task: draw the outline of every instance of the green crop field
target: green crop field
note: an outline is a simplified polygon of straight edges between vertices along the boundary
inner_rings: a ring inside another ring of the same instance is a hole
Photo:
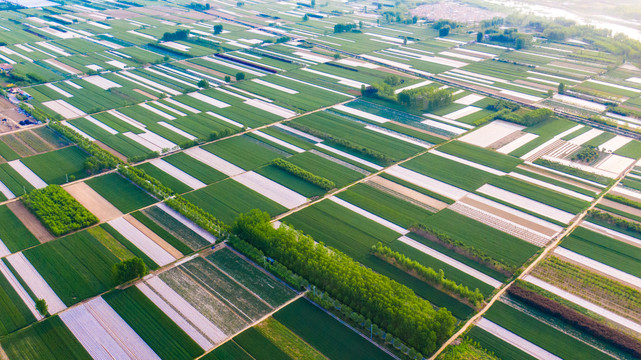
[[[290,358],[286,353],[270,341],[262,334],[253,328],[249,328],[235,337],[233,341],[240,346],[256,360],[289,360]]]
[[[184,255],[192,253],[192,249],[171,233],[168,231],[158,223],[149,218],[145,213],[138,211],[130,214],[146,227],[153,232],[169,243],[173,247]]]
[[[242,348],[232,340],[233,341],[228,341],[218,347],[210,353],[201,358],[203,360],[254,360],[254,358],[250,355]]]
[[[85,230],[68,236],[25,251],[24,255],[38,271],[64,303],[69,306],[83,300],[101,293],[113,286],[112,277],[112,266],[120,260]]]
[[[150,205],[157,201],[141,189],[115,172],[114,173],[90,179],[86,182],[89,186],[117,208],[125,214]]]
[[[256,172],[288,188],[306,197],[320,196],[326,192],[325,190],[321,188],[271,164],[269,164],[256,170]]]
[[[39,241],[35,237],[24,225],[12,211],[5,205],[0,207],[0,227],[0,241],[12,252],[16,252],[32,246],[38,245]]]
[[[231,223],[238,214],[257,208],[267,212],[273,216],[285,212],[286,208],[258,193],[231,179],[229,179],[208,186],[204,188],[186,194],[185,198],[203,209],[209,212],[225,223]]]
[[[6,337],[0,340],[0,345],[4,351],[11,360],[90,360],[91,358],[87,352],[68,329],[59,317],[56,316],[37,323],[21,331],[13,333]]]
[[[428,153],[415,158],[403,164],[404,167],[441,181],[468,191],[473,191],[491,180],[496,178],[497,176],[481,170],[432,154]]]
[[[62,184],[74,179],[80,179],[88,175],[83,164],[89,155],[79,148],[74,146],[22,159],[23,163],[47,183],[52,184]]]
[[[5,276],[0,276],[0,303],[3,310],[0,314],[0,335],[5,335],[24,327],[36,320],[33,314],[27,307],[24,302],[16,292]]]
[[[388,355],[328,315],[305,299],[300,299],[274,314],[274,318],[327,357],[338,360],[362,360],[390,359]]]
[[[169,236],[177,238],[191,249],[196,250],[210,244],[209,242],[195,232],[179,221],[159,208],[155,206],[143,210],[144,215],[157,225],[149,225],[155,229],[153,231],[157,233],[167,232]],[[190,253],[189,249],[185,249],[186,253]],[[174,247],[179,248],[174,245]]]
[[[287,155],[275,148],[265,143],[248,136],[240,136],[213,143],[202,147],[204,149],[246,170],[251,170],[267,163],[276,158],[282,157]]]
[[[515,169],[517,165],[521,164],[522,160],[490,150],[457,141],[453,141],[438,148],[438,150],[461,158],[505,172],[509,172]]]
[[[349,168],[322,157],[312,152],[306,152],[288,157],[286,160],[298,166],[319,176],[326,178],[335,183],[337,187],[343,187],[350,183],[362,178],[363,174],[357,172]]]
[[[486,313],[485,317],[489,320],[497,324],[560,357],[567,360],[592,359],[611,359],[611,357],[591,347],[585,343],[550,326],[512,307],[501,302],[496,302],[490,310]]]
[[[243,259],[228,248],[223,248],[208,256],[207,259],[233,278],[269,304],[273,307],[275,307],[285,302],[294,296],[294,292],[276,280],[264,273],[256,267]]]
[[[204,352],[195,342],[136,287],[130,287],[125,290],[117,290],[105,295],[104,298],[107,302],[144,341],[163,359],[190,360],[200,355]]]
[[[151,176],[157,179],[166,186],[170,188],[174,191],[179,194],[187,192],[193,189],[187,185],[169,174],[158,168],[150,163],[145,163],[136,167],[141,169]]]
[[[498,338],[486,331],[477,327],[473,327],[467,334],[468,337],[481,344],[483,347],[492,352],[502,360],[536,360],[536,357],[531,356],[510,344]]]
[[[199,161],[184,153],[178,153],[163,158],[163,160],[171,164],[206,184],[210,184],[228,177],[226,175]]]

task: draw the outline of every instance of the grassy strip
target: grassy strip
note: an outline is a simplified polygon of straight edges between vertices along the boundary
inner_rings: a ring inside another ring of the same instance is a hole
[[[327,358],[305,342],[285,326],[273,318],[269,318],[254,327],[257,331],[285,352],[290,358],[295,359],[324,360]]]
[[[314,174],[288,161],[281,158],[277,158],[271,163],[281,169],[304,180],[309,182],[325,190],[330,190],[335,188],[335,183],[323,177]]]
[[[57,185],[50,185],[42,189],[36,189],[31,192],[22,199],[25,205],[36,215],[53,235],[60,236],[80,229],[98,223],[98,218],[92,214],[68,193]]]

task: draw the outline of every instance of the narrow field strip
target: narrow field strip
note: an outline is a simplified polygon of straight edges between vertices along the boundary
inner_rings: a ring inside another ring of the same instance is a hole
[[[119,218],[115,219],[108,222],[112,227],[142,251],[160,266],[164,266],[176,260],[172,255],[151,239],[133,225],[127,221],[123,216]]]
[[[573,262],[581,266],[589,268],[607,276],[612,277],[641,289],[641,278],[632,275],[607,265],[575,252],[559,246],[554,251],[554,253]]]
[[[394,131],[381,127],[370,125],[368,125],[364,128],[387,136],[412,144],[421,147],[425,149],[428,149],[433,146],[433,144],[426,142],[404,134],[398,133]]]
[[[545,188],[579,199],[585,201],[590,202],[594,200],[594,198],[571,190],[543,181],[536,179],[530,177],[516,172],[512,172],[508,174],[508,175],[514,178]]]
[[[507,175],[502,171],[474,162],[452,155],[434,149],[429,151],[429,153],[451,160],[467,166],[468,166],[487,172],[494,175],[501,176]]]
[[[158,203],[157,207],[175,219],[200,236],[206,240],[211,243],[215,243],[216,237],[207,231],[203,229],[193,222],[164,203]]]
[[[453,267],[495,288],[497,288],[503,284],[501,282],[473,268],[437,251],[414,240],[405,236],[402,236],[397,240],[420,251]]]
[[[37,298],[43,299],[46,301],[50,313],[54,314],[67,308],[66,306],[33,266],[21,252],[9,256],[6,258],[21,278]]]
[[[379,176],[375,176],[366,181],[367,183],[373,187],[390,194],[398,198],[405,199],[411,199],[411,202],[423,207],[428,208],[433,211],[438,211],[446,208],[448,204],[439,200],[435,199],[417,191],[394,182]]]
[[[273,114],[281,117],[285,119],[297,115],[297,113],[293,111],[280,106],[269,103],[264,101],[260,99],[250,99],[243,102],[245,104],[249,105],[253,107]]]
[[[19,160],[15,160],[8,162],[9,166],[10,166],[22,176],[25,180],[31,184],[34,188],[39,189],[46,187],[48,185],[43,180],[30,169]]]
[[[286,148],[294,151],[298,153],[302,153],[306,151],[306,150],[282,140],[258,130],[257,130],[252,133],[263,138],[267,140],[282,146]]]
[[[146,285],[163,299],[168,304],[194,326],[214,344],[222,343],[228,336],[222,330],[215,325],[186,300],[181,296],[162,280],[155,276],[144,281]],[[139,288],[144,293],[146,290]]]
[[[385,171],[386,173],[435,193],[455,200],[459,200],[466,196],[468,192],[459,188],[437,180],[405,168],[398,165],[394,165]]]
[[[525,145],[539,137],[539,135],[530,133],[524,133],[523,135],[499,148],[496,151],[503,154],[508,154]]]
[[[527,275],[522,279],[545,290],[573,303],[580,306],[622,326],[641,334],[641,324],[627,319],[608,310],[592,303],[580,297],[574,295],[568,292],[531,275]]]
[[[538,146],[522,156],[521,155],[521,159],[528,161],[533,161],[537,154],[541,153],[543,151],[558,140],[562,138],[583,128],[585,125],[578,124],[572,128],[562,132],[554,136],[549,140]]]
[[[365,210],[346,201],[334,196],[333,196],[328,199],[360,215],[402,235],[406,235],[410,232],[404,228],[393,223],[380,217]]]
[[[85,119],[102,129],[109,133],[110,135],[114,135],[119,134],[117,133],[119,132],[112,128],[96,119],[91,116],[86,116]]]
[[[378,116],[367,112],[350,107],[343,105],[334,105],[333,109],[337,110],[366,119],[379,123],[385,123],[390,121],[389,119]]]
[[[507,191],[489,184],[486,184],[477,189],[478,192],[498,199],[543,216],[557,220],[565,224],[569,224],[575,215],[520,195]]]
[[[601,234],[615,239],[641,248],[641,239],[636,238],[602,226],[592,223],[588,221],[583,221],[581,224],[582,227],[586,228]]]
[[[102,223],[119,217],[123,215],[122,212],[104,198],[84,182],[78,182],[63,188],[90,212],[96,216]]]
[[[150,163],[159,169],[163,171],[184,184],[195,190],[207,186],[206,184],[197,179],[174,166],[165,161],[161,159],[155,159],[150,161]]]
[[[0,193],[8,199],[6,200],[9,200],[15,198],[15,196],[11,191],[5,184],[0,181]]]
[[[564,360],[521,337],[494,323],[482,317],[475,325],[500,339],[512,345],[526,353],[540,360]]]
[[[307,198],[306,197],[255,172],[250,171],[233,177],[232,179],[283,206],[289,209],[295,208],[307,202]]]
[[[177,325],[193,340],[204,350],[207,351],[212,348],[213,348],[214,344],[202,334],[202,333],[180,314],[168,303],[152,290],[148,285],[143,282],[140,282],[135,285],[140,291]]]
[[[4,263],[5,262],[0,261],[0,272],[18,295],[27,307],[37,320],[40,320],[44,317],[36,310],[35,302],[29,295],[22,285],[14,275]]]
[[[292,95],[300,93],[298,91],[282,86],[268,82],[258,78],[256,78],[251,80],[251,81],[264,86]]]
[[[188,155],[197,160],[228,176],[235,176],[241,174],[245,172],[245,170],[215,155],[199,147],[193,147],[183,151]]]
[[[351,160],[359,163],[375,170],[379,171],[383,169],[383,167],[363,159],[340,150],[334,148],[323,143],[317,143],[316,146],[320,148],[331,152],[340,156]]]
[[[195,141],[199,138],[191,134],[176,127],[175,126],[163,121],[158,121],[157,124],[164,127],[177,134],[190,140]]]

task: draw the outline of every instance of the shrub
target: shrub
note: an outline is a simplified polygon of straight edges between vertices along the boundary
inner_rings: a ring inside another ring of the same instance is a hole
[[[98,223],[98,218],[92,214],[68,193],[57,185],[50,185],[42,189],[37,189],[24,196],[22,200],[25,204],[41,221],[49,230],[53,235],[60,236],[85,227]]]
[[[323,177],[314,174],[286,160],[280,158],[273,160],[272,164],[277,167],[293,175],[311,183],[325,190],[330,190],[335,188],[335,183]]]
[[[115,286],[116,285],[122,284],[135,279],[145,276],[148,272],[146,265],[142,259],[138,257],[133,257],[133,258],[122,261],[113,265],[112,271],[112,275]]]

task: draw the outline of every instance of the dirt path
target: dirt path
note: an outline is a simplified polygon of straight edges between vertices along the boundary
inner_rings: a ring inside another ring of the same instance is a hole
[[[71,185],[63,187],[64,189],[89,211],[97,217],[102,222],[107,222],[123,215],[117,208],[110,203],[84,182],[78,182]]]
[[[33,213],[31,213],[21,201],[14,201],[6,205],[20,220],[37,239],[42,243],[44,243],[52,240],[55,238],[45,227]]]

